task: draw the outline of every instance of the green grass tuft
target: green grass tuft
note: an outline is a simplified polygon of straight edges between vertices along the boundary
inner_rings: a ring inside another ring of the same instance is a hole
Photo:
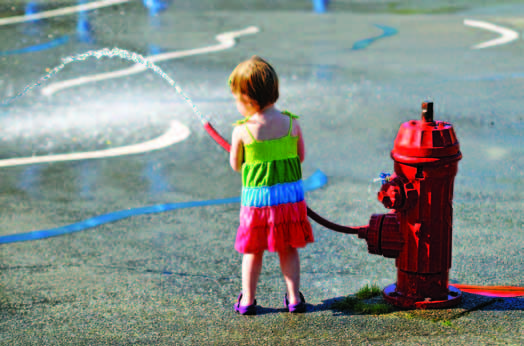
[[[363,300],[371,298],[376,296],[380,296],[381,294],[381,289],[375,284],[374,283],[371,287],[367,284],[359,290],[356,294],[356,298]]]
[[[358,313],[367,314],[371,314],[376,315],[388,313],[392,311],[392,307],[390,305],[382,303],[366,303],[361,300],[369,299],[381,295],[381,291],[379,287],[375,285],[370,286],[366,284],[367,285],[362,288],[353,296],[349,296],[342,299],[333,303],[332,308],[342,311],[354,311]]]

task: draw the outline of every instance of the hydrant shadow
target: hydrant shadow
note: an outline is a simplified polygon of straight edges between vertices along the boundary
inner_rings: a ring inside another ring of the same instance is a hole
[[[524,311],[524,296],[520,296],[521,297],[498,298],[496,300],[491,306],[487,306],[484,310],[499,311]]]
[[[313,307],[313,311],[332,310],[334,316],[351,315],[375,315],[392,314],[400,317],[411,318],[416,318],[436,322],[453,320],[461,317],[473,311],[479,310],[498,311],[520,311],[524,310],[524,297],[489,297],[463,292],[462,295],[462,301],[454,307],[421,309],[413,308],[405,308],[394,306],[389,304],[380,296],[374,297],[370,299],[360,300],[353,296],[342,296],[324,300],[322,304],[317,305]]]
[[[469,312],[477,310],[490,311],[520,311],[524,310],[524,296],[514,297],[504,297],[486,296],[472,293],[462,292],[463,298],[461,304],[457,306],[457,310],[461,308]]]
[[[381,296],[376,296],[365,299],[359,299],[355,296],[352,295],[348,296],[344,296],[336,297],[324,300],[322,303],[315,306],[313,310],[320,311],[332,310],[334,316],[345,315],[380,315],[392,313],[403,310],[403,309],[393,306],[385,302]]]

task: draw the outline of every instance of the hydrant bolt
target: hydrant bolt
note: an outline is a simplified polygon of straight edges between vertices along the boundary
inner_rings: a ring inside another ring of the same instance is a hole
[[[433,107],[433,102],[429,101],[427,101],[422,104],[422,120],[425,122],[433,122],[433,114],[434,116]]]

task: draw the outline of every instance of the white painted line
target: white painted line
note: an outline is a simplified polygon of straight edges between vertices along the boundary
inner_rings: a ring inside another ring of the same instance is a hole
[[[500,45],[508,43],[518,39],[519,35],[516,31],[499,26],[493,24],[488,22],[472,20],[464,19],[464,25],[475,27],[499,33],[502,37],[488,41],[478,44],[472,47],[474,49],[480,49]]]
[[[96,151],[52,155],[5,159],[0,161],[0,167],[7,167],[50,162],[67,161],[112,157],[143,153],[164,148],[181,141],[185,139],[189,136],[190,132],[189,128],[180,122],[173,120],[168,131],[162,135],[152,140],[132,145]]]
[[[149,61],[154,62],[162,61],[189,56],[214,52],[224,50],[235,46],[235,37],[257,33],[260,31],[258,27],[252,26],[245,29],[237,31],[225,32],[214,37],[221,43],[217,45],[209,46],[181,51],[169,52],[146,57]],[[132,67],[115,71],[76,78],[53,83],[41,89],[41,93],[45,95],[51,95],[60,90],[70,88],[76,86],[98,81],[132,75],[145,71],[147,68],[139,63],[132,66]]]
[[[61,8],[53,10],[37,13],[30,15],[16,16],[4,18],[0,18],[0,26],[24,22],[30,21],[38,19],[48,18],[72,14],[79,12],[91,10],[115,5],[129,2],[131,0],[102,0],[80,5],[68,7]]]

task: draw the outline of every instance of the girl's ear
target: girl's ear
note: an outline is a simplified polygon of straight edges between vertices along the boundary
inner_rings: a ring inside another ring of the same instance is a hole
[[[258,109],[258,103],[254,100],[250,98],[248,97],[250,96],[244,95],[243,95],[245,102],[253,108]]]
[[[245,94],[241,94],[240,96],[240,100],[246,105],[252,106],[253,105],[253,101],[246,95]]]

